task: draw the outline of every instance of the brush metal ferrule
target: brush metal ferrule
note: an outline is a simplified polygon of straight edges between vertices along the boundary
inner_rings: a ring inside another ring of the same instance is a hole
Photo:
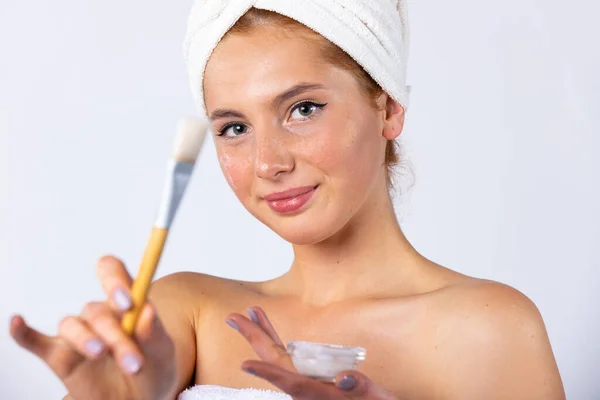
[[[155,223],[155,227],[169,229],[171,226],[192,174],[194,166],[192,163],[178,162],[172,159],[168,163],[165,183],[159,211]]]

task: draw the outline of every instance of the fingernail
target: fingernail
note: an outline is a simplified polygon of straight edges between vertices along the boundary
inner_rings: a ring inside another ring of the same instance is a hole
[[[99,340],[95,339],[90,339],[85,345],[86,349],[92,356],[96,356],[100,354],[104,348],[104,346]]]
[[[239,327],[233,320],[227,319],[226,322],[228,325],[234,329],[239,331],[240,329]]]
[[[257,372],[251,369],[243,369],[243,371],[249,374],[254,376],[258,376]]]
[[[125,311],[129,310],[131,308],[132,304],[131,298],[129,294],[122,288],[119,288],[114,291],[113,296],[113,300],[114,302],[120,310]]]
[[[141,366],[141,361],[137,356],[133,354],[128,354],[130,355],[125,356],[122,361],[122,365],[124,369],[127,373],[134,374],[138,372],[140,370]]]
[[[355,378],[351,376],[344,376],[338,383],[338,387],[343,390],[350,390],[354,388],[356,384]]]
[[[259,323],[258,317],[256,313],[252,308],[248,308],[247,311],[252,321],[257,324]]]

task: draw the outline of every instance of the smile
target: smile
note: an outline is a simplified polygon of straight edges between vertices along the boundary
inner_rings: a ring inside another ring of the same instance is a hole
[[[295,212],[301,209],[312,197],[318,186],[308,186],[304,187],[294,188],[283,192],[273,193],[263,197],[270,208],[274,211],[280,214],[287,214]]]

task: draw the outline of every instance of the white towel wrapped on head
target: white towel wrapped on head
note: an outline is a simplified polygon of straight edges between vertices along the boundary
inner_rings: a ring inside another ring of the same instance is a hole
[[[212,385],[199,385],[188,389],[179,395],[178,400],[292,400],[291,397],[283,393],[273,391],[254,389],[236,389]]]
[[[184,46],[184,52],[193,94],[201,110],[206,114],[203,92],[203,81],[205,68],[211,54],[228,30],[252,7],[273,11],[291,18],[319,33],[342,49],[361,65],[380,86],[386,92],[406,109],[408,105],[409,95],[409,88],[406,84],[406,78],[409,41],[406,0],[212,0],[196,0],[190,14]]]

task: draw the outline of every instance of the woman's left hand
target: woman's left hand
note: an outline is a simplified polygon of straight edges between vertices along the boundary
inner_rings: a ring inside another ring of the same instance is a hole
[[[262,361],[254,360],[245,361],[241,366],[244,371],[268,381],[297,400],[340,400],[350,398],[368,400],[397,400],[396,396],[378,386],[363,374],[353,370],[341,372],[336,378],[335,384],[321,382],[302,375],[297,372],[285,347],[263,310],[258,307],[252,307],[247,310],[251,319],[237,313],[229,315],[227,319],[228,324],[238,330],[250,344]]]

